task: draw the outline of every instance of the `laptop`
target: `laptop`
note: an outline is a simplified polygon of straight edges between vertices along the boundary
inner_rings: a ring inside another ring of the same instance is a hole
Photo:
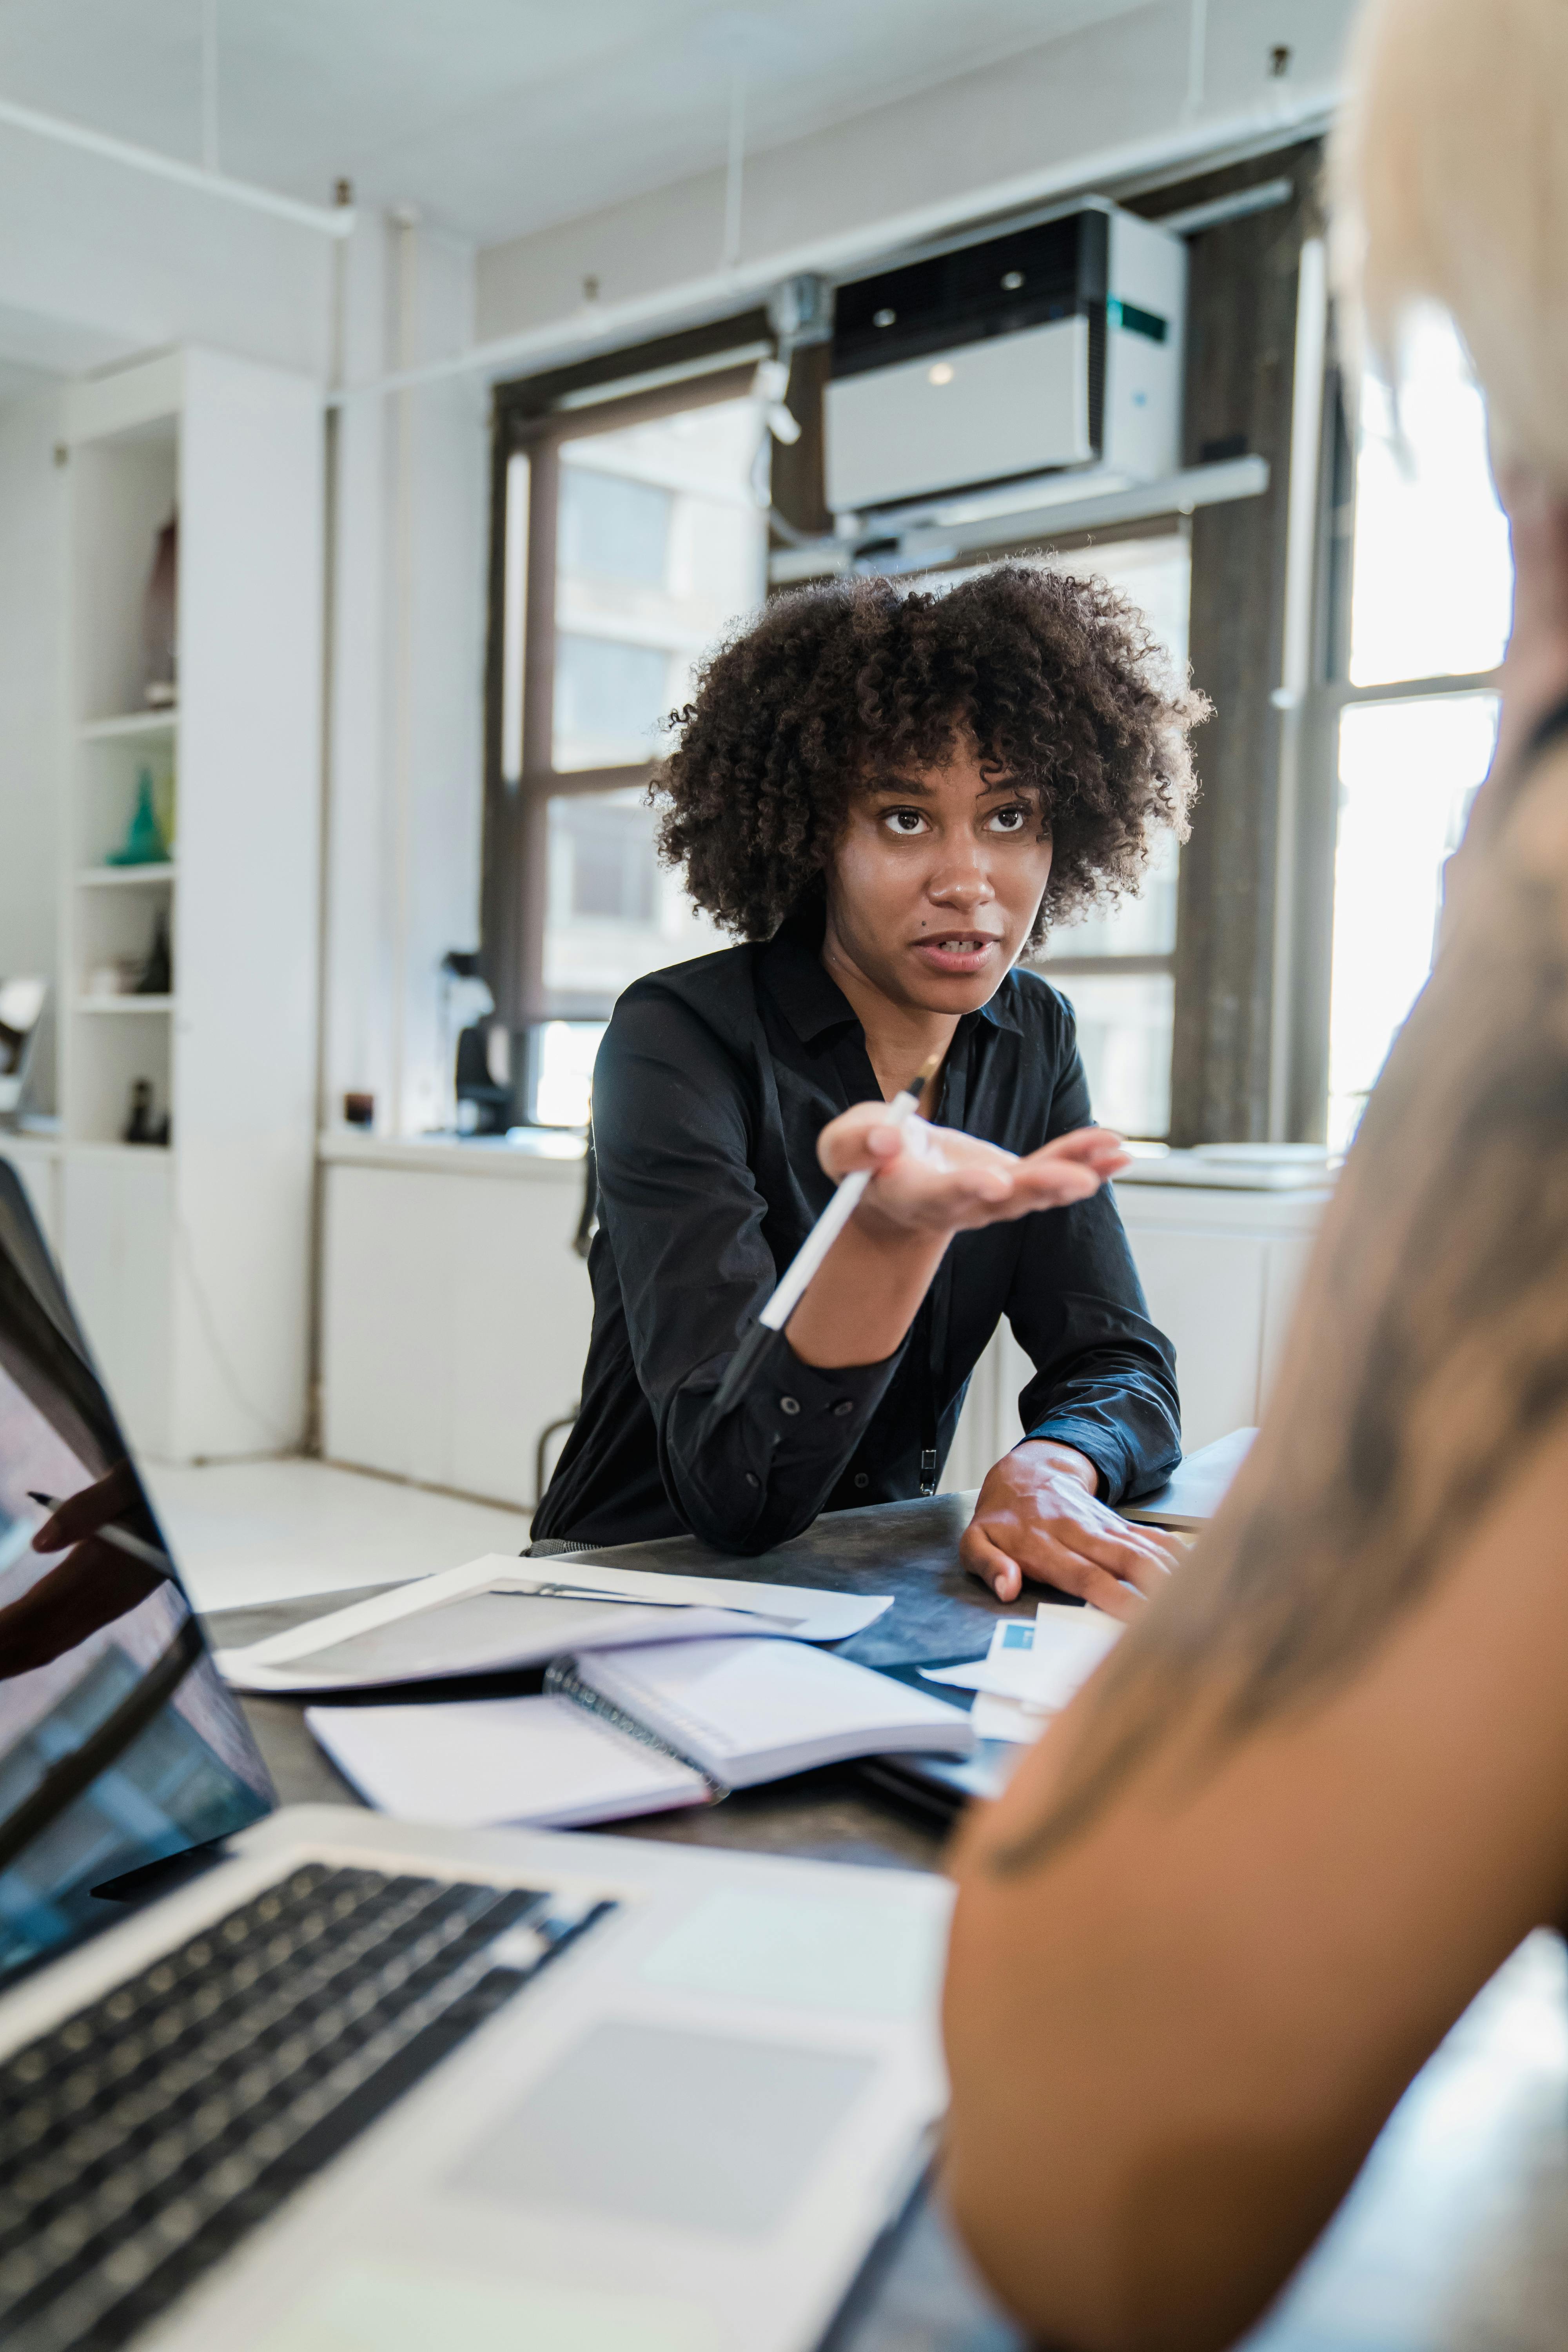
[[[1243,1426],[1184,1457],[1167,1482],[1156,1490],[1117,1506],[1120,1515],[1131,1521],[1177,1532],[1195,1533],[1202,1529],[1216,1514],[1251,1448],[1258,1430]]]
[[[14,1172],[0,1158],[0,2336],[10,2352],[213,2352],[511,2351],[788,2352],[820,2341],[873,2245],[910,2201],[944,2098],[935,2012],[951,1890],[926,1874],[737,1854],[597,1835],[442,1831],[344,1807],[279,1808],[240,1710],[219,1679],[100,1379]]]

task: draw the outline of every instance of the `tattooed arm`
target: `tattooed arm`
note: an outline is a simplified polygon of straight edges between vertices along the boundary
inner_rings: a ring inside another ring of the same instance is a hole
[[[949,2193],[972,2252],[1005,2300],[1056,2345],[1153,2347],[1226,2345],[1274,2293],[1333,2210],[1405,2083],[1470,1997],[1529,1928],[1568,1910],[1568,752],[1559,745],[1509,797],[1496,783],[1436,973],[1390,1058],[1324,1229],[1274,1402],[1238,1486],[1188,1563],[963,1843],[945,2017],[953,2085]]]

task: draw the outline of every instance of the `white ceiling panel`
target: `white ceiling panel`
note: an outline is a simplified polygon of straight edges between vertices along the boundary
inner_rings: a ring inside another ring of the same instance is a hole
[[[773,145],[1137,5],[1140,0],[759,0],[741,8],[706,0],[216,0],[219,160],[224,170],[307,200],[325,201],[341,175],[371,203],[416,205],[431,222],[489,245],[722,163],[728,149],[734,89],[742,86],[747,145]],[[202,149],[202,0],[5,0],[0,10],[0,96],[195,161]]]

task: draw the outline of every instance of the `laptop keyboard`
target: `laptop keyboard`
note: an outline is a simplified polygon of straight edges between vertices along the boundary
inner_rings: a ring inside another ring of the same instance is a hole
[[[572,1906],[542,1892],[308,1864],[0,2063],[0,2337],[9,2352],[100,2352],[125,2343],[510,1998],[568,1944],[616,1906],[608,1902]]]

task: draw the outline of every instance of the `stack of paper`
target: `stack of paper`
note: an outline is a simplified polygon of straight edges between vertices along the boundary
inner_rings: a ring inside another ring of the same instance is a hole
[[[1030,1742],[1038,1737],[1046,1718],[1063,1708],[1101,1662],[1124,1630],[1122,1622],[1094,1608],[1040,1602],[1033,1623],[1017,1618],[999,1621],[994,1632],[990,1650],[985,1659],[954,1666],[923,1670],[926,1680],[972,1691],[977,1694],[971,1718],[977,1738]]]
[[[842,1641],[872,1622],[892,1604],[890,1596],[864,1597],[812,1588],[616,1569],[567,1557],[550,1562],[489,1556],[338,1610],[247,1647],[218,1652],[217,1668],[233,1687],[259,1693],[359,1689],[524,1668],[571,1652],[731,1635],[784,1635],[812,1643]]]

